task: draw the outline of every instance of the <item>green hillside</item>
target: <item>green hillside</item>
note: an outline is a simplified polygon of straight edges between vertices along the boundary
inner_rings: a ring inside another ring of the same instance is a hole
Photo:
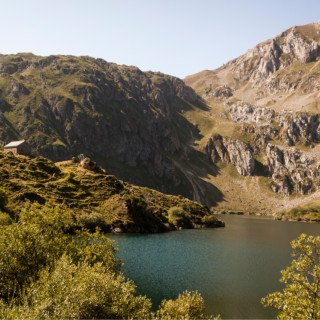
[[[180,196],[170,196],[148,188],[139,187],[120,181],[114,176],[85,169],[78,163],[71,161],[65,161],[56,164],[45,158],[41,157],[30,158],[25,156],[8,153],[0,152],[0,183],[2,191],[8,194],[9,201],[2,209],[0,221],[5,224],[13,220],[19,219],[19,211],[30,203],[36,202],[40,205],[60,205],[71,211],[79,227],[84,227],[94,230],[96,225],[106,232],[161,232],[183,228],[216,227],[224,225],[214,217],[206,207]]]

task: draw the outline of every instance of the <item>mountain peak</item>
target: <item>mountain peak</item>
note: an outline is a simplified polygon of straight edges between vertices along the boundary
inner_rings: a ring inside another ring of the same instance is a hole
[[[237,74],[240,80],[250,80],[257,86],[258,86],[274,73],[278,70],[286,67],[296,61],[303,63],[306,63],[314,61],[320,56],[320,23],[312,23],[304,26],[295,26],[283,32],[274,38],[262,42],[246,52],[246,53],[238,58],[231,61],[227,65],[231,66],[231,71]]]

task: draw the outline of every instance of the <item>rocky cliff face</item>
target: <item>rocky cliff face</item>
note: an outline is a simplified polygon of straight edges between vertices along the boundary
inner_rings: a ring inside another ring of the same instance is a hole
[[[10,140],[27,139],[36,153],[55,161],[65,160],[82,153],[96,160],[110,171],[125,180],[154,187],[164,191],[172,191],[182,183],[183,176],[170,159],[173,154],[188,153],[187,142],[197,135],[197,129],[181,116],[181,112],[201,103],[199,98],[192,89],[184,84],[180,79],[159,73],[143,72],[135,67],[120,66],[103,60],[86,57],[58,56],[38,57],[28,53],[8,56],[0,55],[0,143],[4,144]],[[156,179],[146,177],[148,174]],[[172,186],[170,190],[165,186]]]
[[[211,158],[213,162],[222,161],[233,164],[237,169],[240,174],[245,176],[253,174],[255,166],[255,162],[252,151],[250,146],[236,139],[232,139],[228,137],[223,137],[219,135],[216,135],[210,138],[206,146],[206,152]]]
[[[234,122],[242,122],[254,124],[251,134],[257,132],[257,133],[264,136],[264,145],[272,138],[276,138],[282,141],[289,146],[293,146],[302,139],[304,139],[304,145],[312,147],[312,143],[319,143],[320,139],[320,119],[319,114],[313,114],[305,112],[296,113],[285,111],[277,112],[269,108],[263,108],[244,103],[238,103],[232,104],[228,103],[226,106],[226,110]],[[261,130],[256,130],[257,127]]]
[[[271,144],[268,144],[266,150],[266,163],[269,175],[273,178],[272,188],[274,191],[286,196],[290,195],[293,192],[305,194],[315,191],[319,188],[319,162],[312,156],[302,152],[295,148],[287,148],[275,146]]]
[[[261,43],[249,50],[242,56],[228,63],[226,67],[230,66],[232,72],[234,72],[240,80],[250,81],[256,86],[264,85],[265,81],[271,77],[277,70],[284,68],[296,61],[304,63],[315,61],[320,54],[320,43],[319,39],[320,29],[320,22],[301,27],[293,27],[274,38]]]
[[[287,196],[294,192],[302,194],[306,194],[317,190],[319,185],[319,160],[317,160],[317,154],[311,152],[303,152],[296,148],[288,148],[303,141],[305,146],[313,147],[313,143],[319,143],[319,114],[299,113],[295,114],[291,112],[276,112],[269,108],[262,108],[243,103],[238,103],[234,104],[226,103],[226,110],[233,121],[237,123],[241,122],[251,124],[242,126],[245,133],[253,136],[253,148],[256,153],[261,153],[265,154],[265,167],[269,176],[272,180],[271,186],[272,190],[284,196]],[[270,143],[271,140],[277,140],[287,145],[289,147],[281,146],[276,146]]]

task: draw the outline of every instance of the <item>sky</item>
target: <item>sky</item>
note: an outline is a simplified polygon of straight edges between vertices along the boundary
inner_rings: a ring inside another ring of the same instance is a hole
[[[28,52],[44,56],[54,54],[77,55],[86,55],[121,64],[138,66],[142,71],[158,71],[182,78],[206,69],[212,70],[239,56],[260,42],[274,37],[292,26],[320,21],[320,0],[314,0],[155,0],[9,0],[0,0],[1,9],[0,28],[0,53],[5,54]]]

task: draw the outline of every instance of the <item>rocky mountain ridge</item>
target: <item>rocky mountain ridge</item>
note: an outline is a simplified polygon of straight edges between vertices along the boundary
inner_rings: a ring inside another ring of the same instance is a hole
[[[216,70],[206,70],[194,75],[189,76],[184,79],[186,83],[192,87],[203,97],[217,96],[221,95],[221,88],[224,88],[224,98],[232,97],[236,100],[242,101],[261,106],[272,106],[277,109],[297,110],[306,109],[310,111],[318,111],[319,96],[318,92],[320,88],[319,76],[320,70],[319,58],[320,54],[320,22],[300,26],[295,26],[283,32],[274,38],[263,42],[257,45],[238,58],[232,60]]]
[[[309,196],[318,194],[319,186],[318,172],[320,160],[319,145],[320,141],[319,112],[320,94],[320,22],[301,26],[296,26],[291,28],[272,39],[264,41],[237,58],[214,70],[206,70],[183,79],[211,106],[207,116],[214,118],[214,123],[199,144],[219,170],[224,179],[229,179],[229,186],[225,185],[222,179],[214,178],[212,182],[217,181],[217,187],[223,188],[225,197],[225,207],[237,210],[240,202],[243,207],[251,207],[250,202],[263,210],[271,206],[289,208],[308,200]],[[231,162],[229,152],[225,144],[229,141],[237,141],[233,159]],[[233,164],[242,178],[236,175],[226,164]],[[251,191],[256,196],[257,201],[250,195]],[[270,189],[274,194],[270,194]]]
[[[19,54],[17,55],[0,55],[0,142],[4,144],[11,140],[27,139],[36,153],[55,161],[66,160],[77,154],[83,153],[93,158],[110,172],[116,174],[121,178],[141,185],[145,185],[171,193],[181,193],[192,198],[193,188],[186,176],[174,164],[172,156],[179,157],[193,152],[188,143],[198,135],[198,129],[181,115],[190,108],[204,108],[203,103],[193,90],[184,84],[180,79],[159,73],[141,71],[135,67],[121,66],[98,59],[87,57],[59,56],[40,57],[32,54]]]
[[[294,62],[308,63],[316,60],[320,54],[320,21],[303,27],[295,26],[291,28],[272,39],[263,42],[248,51],[242,56],[228,63],[225,67],[227,68],[230,66],[232,71],[238,76],[239,80],[249,81],[253,83],[253,86],[259,87],[264,86],[266,80],[272,81],[272,74],[276,72],[277,70],[285,68]]]

